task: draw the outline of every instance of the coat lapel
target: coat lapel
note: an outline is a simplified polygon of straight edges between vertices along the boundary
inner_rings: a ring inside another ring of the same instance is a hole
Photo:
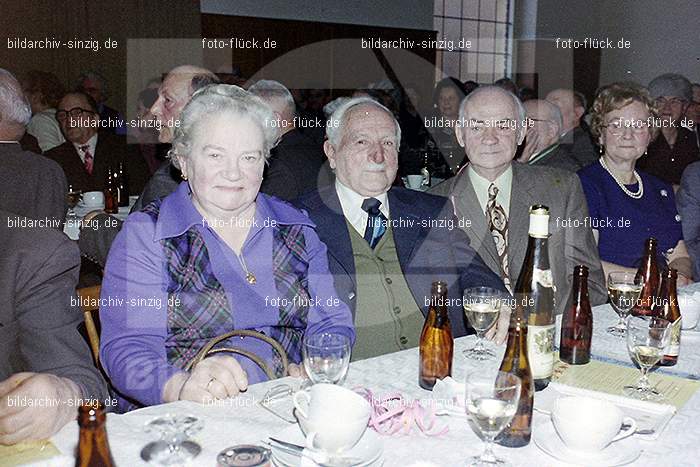
[[[391,225],[392,229],[398,257],[400,265],[404,271],[412,256],[413,252],[419,241],[425,237],[423,233],[426,229],[420,227],[418,221],[421,217],[415,211],[414,204],[409,201],[401,191],[392,188],[388,193],[390,216],[391,220],[404,220]],[[415,225],[409,226],[410,222]],[[412,218],[415,222],[408,220]]]
[[[509,272],[511,283],[515,286],[523,263],[527,247],[529,224],[529,209],[531,205],[537,203],[530,191],[530,187],[533,181],[528,179],[520,169],[519,163],[513,163],[513,177],[511,189],[511,196],[508,220],[508,250]]]

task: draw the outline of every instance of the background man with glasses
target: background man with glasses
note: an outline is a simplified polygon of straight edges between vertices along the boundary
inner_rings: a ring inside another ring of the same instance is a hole
[[[656,138],[648,147],[647,154],[640,159],[637,164],[638,168],[663,180],[674,185],[674,189],[678,189],[683,171],[690,163],[700,160],[700,156],[695,135],[689,130],[681,126],[681,121],[692,99],[692,89],[691,84],[685,77],[675,74],[664,74],[651,81],[649,85],[649,91],[655,102],[658,112],[657,126],[661,127]]]
[[[108,131],[100,131],[99,116],[96,111],[97,105],[92,97],[82,92],[73,92],[65,95],[57,107],[56,118],[67,141],[44,154],[57,162],[63,169],[69,184],[75,189],[83,192],[104,189],[109,169],[118,171],[120,163],[129,178],[129,194],[139,194],[142,190],[149,173],[145,162],[135,146],[126,144],[125,137],[115,135]]]

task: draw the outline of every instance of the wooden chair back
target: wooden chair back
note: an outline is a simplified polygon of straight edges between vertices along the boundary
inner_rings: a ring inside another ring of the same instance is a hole
[[[98,300],[100,296],[101,285],[91,286],[77,289],[77,293],[81,299],[82,308],[84,315],[84,320],[91,350],[96,365],[99,365],[99,353],[100,337],[93,317],[93,313],[98,313],[99,309],[98,304]]]

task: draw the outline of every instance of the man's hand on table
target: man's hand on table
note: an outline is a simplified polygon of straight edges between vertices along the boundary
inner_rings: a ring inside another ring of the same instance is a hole
[[[504,305],[501,308],[497,322],[484,334],[484,337],[494,342],[498,345],[502,345],[506,339],[510,323],[510,316],[511,310],[510,306]]]
[[[0,382],[0,444],[12,445],[22,441],[38,440],[49,438],[69,422],[75,419],[77,414],[77,407],[75,403],[69,405],[68,400],[81,398],[81,392],[78,386],[71,380],[50,374],[24,372],[13,375],[4,381]],[[23,402],[24,398],[32,400],[32,404]]]
[[[171,402],[177,400],[188,400],[202,403],[206,403],[216,399],[224,399],[238,395],[242,391],[247,390],[248,384],[247,375],[235,358],[228,356],[215,355],[200,361],[190,373],[179,373],[170,378],[164,387],[163,398],[164,402]]]

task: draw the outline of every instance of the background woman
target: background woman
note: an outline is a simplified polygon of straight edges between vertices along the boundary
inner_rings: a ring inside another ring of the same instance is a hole
[[[342,302],[333,302],[335,291],[328,269],[325,245],[320,242],[308,217],[284,202],[258,193],[266,160],[279,135],[272,111],[258,98],[234,85],[211,85],[196,93],[183,111],[170,154],[185,180],[174,193],[129,216],[112,247],[106,266],[101,298],[107,303],[100,310],[102,325],[101,359],[115,388],[138,405],[150,405],[182,399],[200,401],[230,397],[267,376],[253,363],[242,357],[216,355],[204,360],[189,373],[181,370],[209,339],[234,329],[253,329],[280,341],[293,363],[301,362],[300,344],[305,333],[339,332],[354,340],[351,312]],[[270,367],[279,371],[280,363],[269,346],[257,340],[235,338],[234,344],[263,357]]]
[[[593,105],[591,129],[601,148],[602,155],[598,163],[585,167],[578,172],[587,200],[594,234],[598,242],[600,257],[606,274],[613,270],[636,271],[642,259],[644,242],[649,237],[658,238],[658,252],[665,257],[671,267],[679,270],[678,284],[684,285],[690,282],[692,277],[692,268],[682,235],[680,217],[677,213],[673,188],[670,184],[643,172],[635,170],[636,161],[645,153],[655,131],[651,117],[656,115],[654,104],[646,88],[630,83],[615,83],[600,90]]]

